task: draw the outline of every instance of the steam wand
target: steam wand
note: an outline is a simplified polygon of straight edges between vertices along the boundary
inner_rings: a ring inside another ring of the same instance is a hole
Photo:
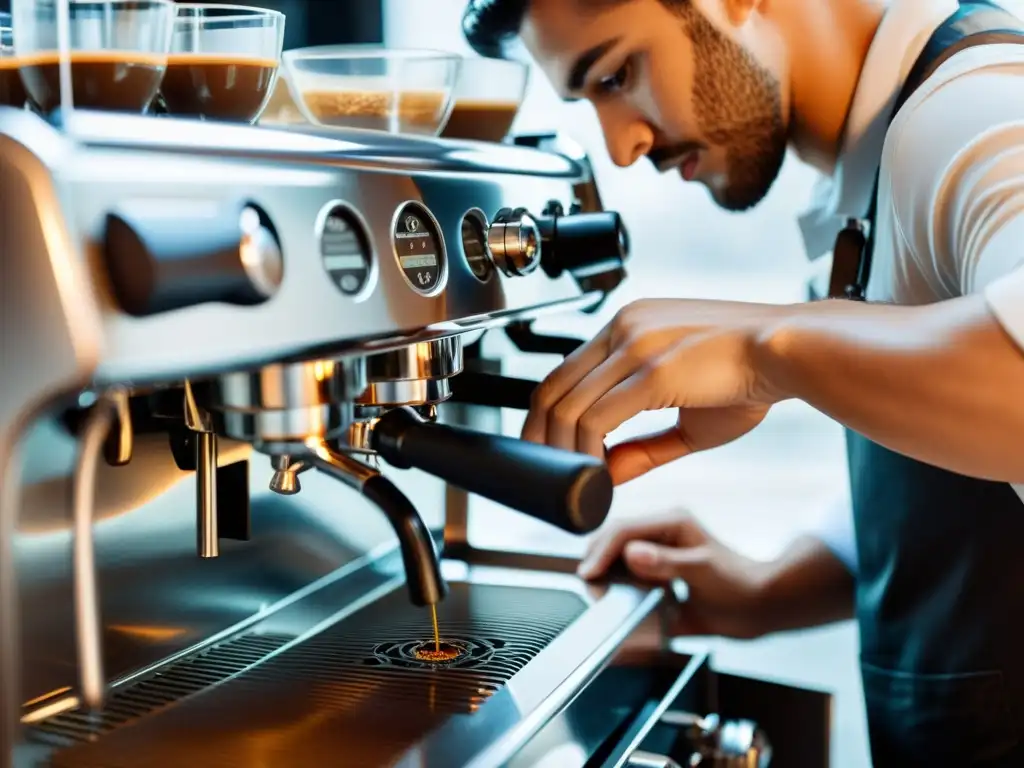
[[[274,458],[275,475],[271,482],[271,489],[284,494],[296,493],[298,489],[297,474],[313,467],[357,490],[384,513],[395,532],[400,544],[410,598],[414,605],[434,607],[446,596],[448,589],[440,571],[439,558],[429,531],[412,503],[401,490],[374,468],[330,448],[317,438],[306,445],[311,455],[299,457],[282,456]]]
[[[73,479],[73,557],[76,640],[80,680],[80,695],[87,709],[100,709],[105,697],[105,679],[103,663],[99,589],[97,581],[93,527],[96,471],[102,449],[115,424],[121,393],[115,390],[100,397],[88,418],[81,434],[78,454]]]

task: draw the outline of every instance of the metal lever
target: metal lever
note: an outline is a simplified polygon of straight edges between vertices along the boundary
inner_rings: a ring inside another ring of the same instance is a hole
[[[118,396],[105,393],[90,412],[80,437],[80,445],[73,481],[73,559],[76,630],[81,696],[86,707],[97,710],[103,706],[105,694],[99,597],[95,563],[95,552],[92,526],[95,494],[95,475],[101,451],[114,423]]]
[[[217,480],[218,454],[217,437],[213,430],[212,421],[209,414],[197,405],[190,382],[185,381],[184,407],[186,426],[196,433],[196,459],[197,553],[200,558],[213,558],[219,556],[219,541],[217,511]]]

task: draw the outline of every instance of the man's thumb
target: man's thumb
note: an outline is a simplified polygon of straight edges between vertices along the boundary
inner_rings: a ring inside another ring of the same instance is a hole
[[[651,581],[668,581],[678,578],[685,578],[690,567],[703,557],[702,548],[676,548],[664,546],[645,541],[632,541],[627,544],[623,552],[623,558],[630,572],[639,578]]]

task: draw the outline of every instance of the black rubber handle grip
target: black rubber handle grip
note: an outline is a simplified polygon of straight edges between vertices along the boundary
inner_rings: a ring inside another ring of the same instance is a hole
[[[606,465],[598,459],[512,438],[426,422],[410,408],[399,408],[386,412],[375,425],[372,436],[372,447],[389,463],[399,468],[417,468],[465,490],[487,498],[571,533],[582,534],[598,529],[607,516],[612,502],[613,484]]]
[[[565,271],[572,273],[597,271],[620,266],[629,254],[629,236],[621,217],[617,212],[592,212],[539,218],[538,222],[543,238],[541,267],[549,277],[557,278]]]
[[[242,215],[253,210],[243,203],[221,205],[211,211],[185,201],[130,201],[107,214],[104,253],[111,286],[117,302],[125,312],[134,316],[146,316],[211,302],[221,302],[246,306],[265,301],[281,281],[281,253],[272,234],[259,223],[259,214]],[[250,223],[248,232],[243,224],[248,219]]]

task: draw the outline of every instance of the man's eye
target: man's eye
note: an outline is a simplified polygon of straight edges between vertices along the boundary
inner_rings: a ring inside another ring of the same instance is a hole
[[[597,89],[600,94],[612,94],[624,90],[628,87],[632,73],[633,66],[631,60],[627,60],[615,73],[599,80],[597,85]]]

